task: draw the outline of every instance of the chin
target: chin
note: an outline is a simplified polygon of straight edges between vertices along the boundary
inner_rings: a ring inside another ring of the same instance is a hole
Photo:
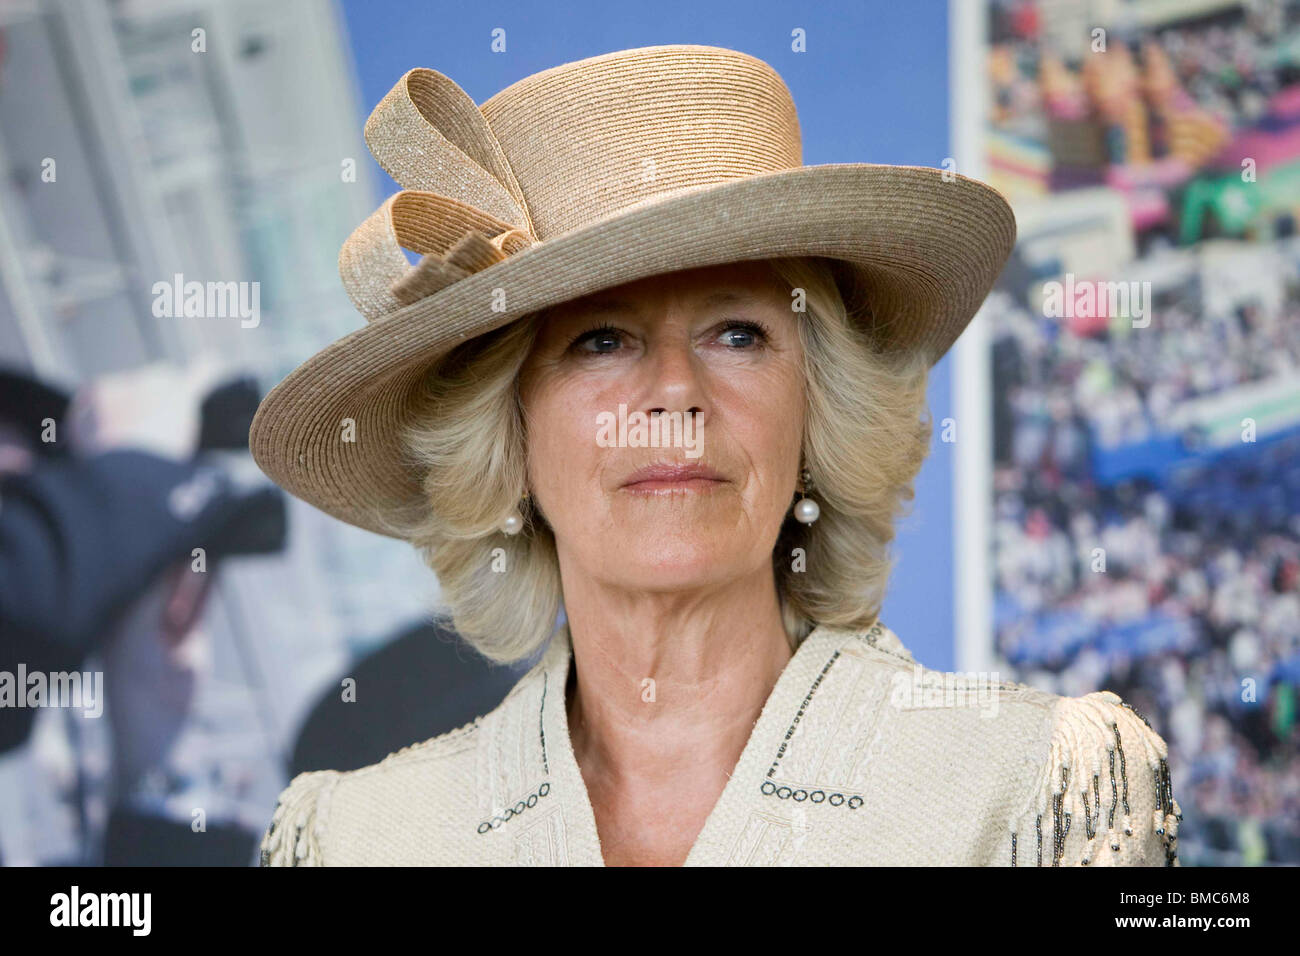
[[[649,590],[686,588],[706,583],[714,578],[725,579],[734,561],[734,552],[719,545],[719,541],[695,540],[694,533],[690,537],[649,534],[631,538],[611,556],[609,567],[618,566],[622,572],[621,576],[629,586],[643,587]]]

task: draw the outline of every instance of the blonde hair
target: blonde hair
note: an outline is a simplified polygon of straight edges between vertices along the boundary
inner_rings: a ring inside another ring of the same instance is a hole
[[[852,271],[834,260],[806,257],[766,260],[773,273],[792,290],[803,289],[806,312],[798,325],[807,385],[803,459],[821,515],[812,526],[787,517],[773,546],[772,561],[785,629],[795,648],[816,625],[867,628],[877,619],[893,562],[887,549],[927,451],[932,427],[925,401],[929,362],[917,354],[880,351],[874,337],[868,290],[854,283]],[[526,484],[526,430],[517,381],[546,314],[536,312],[456,347],[425,378],[403,436],[413,463],[425,470],[426,510],[400,528],[438,578],[445,608],[439,616],[484,656],[499,663],[531,657],[551,636],[563,601],[554,533],[530,500],[519,501]],[[524,532],[509,537],[499,531],[500,521],[518,505],[525,518]],[[795,570],[798,548],[803,550],[803,570]]]

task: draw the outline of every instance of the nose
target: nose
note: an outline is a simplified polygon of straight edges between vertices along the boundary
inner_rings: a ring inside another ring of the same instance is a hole
[[[644,380],[639,384],[640,400],[632,407],[639,407],[649,416],[665,413],[680,412],[694,416],[696,426],[702,425],[707,414],[706,386],[703,365],[691,346],[688,335],[662,334],[652,338],[647,347],[647,358],[641,365]]]

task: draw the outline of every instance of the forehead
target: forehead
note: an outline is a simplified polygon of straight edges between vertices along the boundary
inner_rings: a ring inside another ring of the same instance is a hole
[[[697,308],[775,302],[785,305],[790,292],[777,278],[765,262],[755,261],[700,267],[652,276],[599,291],[562,304],[554,310],[575,313],[637,311],[673,303]]]

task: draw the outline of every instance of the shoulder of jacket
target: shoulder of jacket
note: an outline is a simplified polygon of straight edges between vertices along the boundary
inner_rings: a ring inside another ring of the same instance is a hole
[[[1013,833],[1034,835],[1034,862],[1043,865],[1178,865],[1176,843],[1181,811],[1173,795],[1169,771],[1167,744],[1142,715],[1111,691],[1100,691],[1077,697],[1055,697],[1046,726],[1046,746],[1040,770],[1012,827]]]
[[[850,649],[852,653],[870,658],[873,664],[889,672],[892,690],[897,697],[907,698],[926,693],[947,694],[996,695],[1001,703],[1022,703],[1033,706],[1045,712],[1056,706],[1061,697],[1015,681],[1001,679],[997,672],[968,672],[946,671],[931,668],[918,662],[894,632],[878,622],[870,628],[863,630],[839,630],[842,640],[841,649]],[[911,701],[898,701],[905,704]]]
[[[407,777],[411,771],[428,771],[430,763],[445,763],[449,774],[458,774],[457,761],[474,760],[484,721],[505,708],[520,694],[530,678],[541,673],[538,667],[522,677],[494,709],[455,729],[395,751],[373,764],[347,771],[325,770],[303,772],[294,777],[280,795],[270,824],[261,841],[260,864],[264,866],[296,866],[325,865],[324,849],[332,800],[340,787],[355,793],[358,786],[364,794],[368,784],[390,785],[390,781],[376,778]]]
[[[413,743],[391,753],[376,763],[350,772],[355,775],[376,773],[397,768],[410,763],[447,757],[474,748],[483,718],[481,716],[457,728],[420,742]]]
[[[303,772],[295,776],[280,794],[270,823],[260,843],[260,866],[311,866],[322,865],[321,843],[328,814],[328,802],[341,773],[333,770]]]
[[[260,866],[301,866],[324,865],[324,842],[329,821],[330,804],[337,788],[365,781],[372,777],[399,773],[413,765],[425,765],[430,761],[454,759],[455,755],[472,750],[481,717],[467,724],[425,741],[406,746],[373,764],[347,771],[325,770],[303,772],[294,777],[280,795],[270,824],[261,842]]]

